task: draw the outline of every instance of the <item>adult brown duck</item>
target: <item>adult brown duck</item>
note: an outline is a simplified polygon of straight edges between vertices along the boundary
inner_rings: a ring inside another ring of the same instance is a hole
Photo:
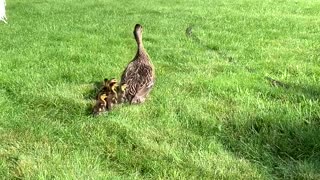
[[[142,33],[143,29],[140,24],[136,24],[134,31],[134,36],[137,43],[138,49],[136,54],[133,60],[128,64],[121,77],[121,84],[125,84],[127,85],[125,93],[126,100],[133,104],[141,103],[144,102],[154,85],[155,81],[155,70],[153,65],[150,60],[149,56],[144,48],[142,40]]]

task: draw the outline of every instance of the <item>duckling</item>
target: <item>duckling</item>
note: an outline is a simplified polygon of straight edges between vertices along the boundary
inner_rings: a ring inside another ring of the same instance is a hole
[[[105,94],[101,94],[98,99],[94,107],[93,108],[93,115],[95,116],[99,115],[104,112],[106,111],[107,104],[107,100],[108,96]]]
[[[110,110],[111,110],[115,103],[116,104],[118,103],[117,99],[118,101],[118,92],[117,94],[118,85],[117,81],[114,79],[113,81],[109,83],[109,86],[110,90],[108,92],[107,105],[107,109]]]
[[[110,93],[114,95],[117,100],[117,89],[119,85],[118,84],[117,80],[113,78],[114,79],[111,79],[109,83]]]
[[[104,79],[103,86],[99,91],[97,95],[96,99],[99,99],[100,95],[104,94],[109,95],[112,90],[115,94],[116,90],[111,88],[111,87],[115,88],[117,88],[113,86],[117,86],[117,80],[114,78],[113,78],[109,80],[108,79]]]
[[[117,93],[118,99],[117,97],[118,104],[122,103],[126,101],[125,94],[125,93],[127,86],[126,84],[122,84],[122,85],[118,87]]]
[[[155,70],[153,65],[149,57],[149,56],[144,48],[142,40],[142,33],[143,29],[140,24],[136,24],[134,31],[134,36],[138,47],[137,52],[135,56],[132,61],[128,64],[126,68],[123,72],[121,78],[121,84],[125,84],[127,85],[126,89],[125,94],[126,99],[132,104],[143,103],[153,87],[155,82]]]

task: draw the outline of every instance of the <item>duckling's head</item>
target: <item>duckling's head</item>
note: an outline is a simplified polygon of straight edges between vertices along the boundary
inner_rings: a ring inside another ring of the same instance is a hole
[[[118,82],[117,81],[115,78],[111,78],[113,79],[110,79],[108,83],[109,83],[110,86]]]
[[[127,88],[127,84],[122,84],[121,87],[121,91],[124,92],[125,92],[126,88]]]
[[[99,100],[102,101],[100,102],[106,105],[106,103],[107,95],[105,94],[103,94],[99,96]]]
[[[111,90],[114,90],[118,85],[118,84],[117,80],[113,78],[113,79],[110,80],[108,84]]]

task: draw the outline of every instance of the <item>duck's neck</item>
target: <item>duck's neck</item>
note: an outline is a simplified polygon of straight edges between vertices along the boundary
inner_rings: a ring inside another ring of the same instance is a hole
[[[142,54],[144,52],[144,48],[142,40],[142,34],[138,32],[136,32],[134,33],[138,48],[137,50],[137,54]]]

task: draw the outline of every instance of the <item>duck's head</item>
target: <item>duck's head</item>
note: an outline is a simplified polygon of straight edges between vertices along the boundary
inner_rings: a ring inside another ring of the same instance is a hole
[[[136,24],[135,27],[134,32],[138,32],[138,31],[142,32],[143,28],[142,25],[138,24]]]
[[[136,40],[140,42],[142,38],[142,34],[143,30],[142,26],[140,24],[136,24],[134,29],[134,33],[133,31]]]

